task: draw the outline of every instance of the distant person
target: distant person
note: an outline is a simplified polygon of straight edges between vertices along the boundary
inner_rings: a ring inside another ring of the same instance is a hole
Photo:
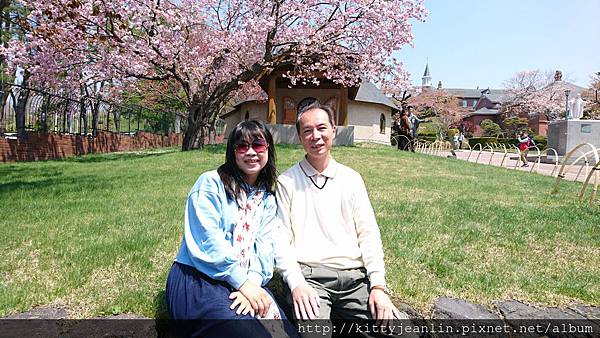
[[[297,334],[273,299],[271,295],[264,287],[272,276],[274,264],[273,239],[272,234],[278,223],[274,222],[277,208],[274,193],[276,183],[275,148],[272,137],[263,122],[256,120],[247,120],[240,123],[232,129],[227,145],[225,163],[216,170],[203,173],[189,192],[185,208],[184,233],[180,248],[168,275],[166,290],[167,308],[172,320],[181,321],[175,324],[178,337],[255,337],[286,336],[286,330],[293,336]],[[267,321],[258,319],[272,319]]]
[[[407,106],[409,119],[411,128],[411,135],[412,139],[416,139],[417,137],[417,133],[419,126],[420,122],[421,123],[425,121],[420,119],[414,114],[414,112],[411,106]]]
[[[460,145],[460,140],[459,142],[460,135],[459,133],[455,133],[453,137],[453,150],[455,150],[459,149]]]
[[[460,131],[458,135],[458,149],[461,149],[462,148],[462,144],[465,138],[465,137],[462,131]]]
[[[412,140],[411,133],[411,126],[410,121],[406,112],[402,111],[399,116],[395,123],[398,134],[398,141],[397,145],[399,150],[407,150],[410,145]]]
[[[520,153],[520,158],[522,162],[522,167],[528,167],[529,165],[527,159],[527,155],[529,151],[529,149],[535,145],[534,141],[530,138],[527,132],[521,132],[518,138],[519,145],[518,146]]]

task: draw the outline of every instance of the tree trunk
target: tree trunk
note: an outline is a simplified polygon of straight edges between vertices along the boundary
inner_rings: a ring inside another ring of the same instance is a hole
[[[50,99],[50,95],[46,94],[45,95],[45,96],[41,114],[40,117],[40,123],[41,131],[45,133],[49,132],[48,131],[48,123],[47,119],[48,117],[48,113],[51,97]]]
[[[0,136],[3,136],[5,132],[5,107],[9,96],[10,86],[6,84],[3,83],[2,86],[0,96]]]
[[[188,124],[186,129],[184,135],[182,146],[182,151],[197,149],[202,149],[204,145],[204,137],[205,133],[204,128],[205,124],[204,121],[208,118],[209,114],[207,113],[208,109],[202,105],[192,105],[188,112]]]
[[[80,127],[80,130],[83,135],[87,135],[88,131],[88,118],[87,109],[86,105],[88,101],[86,94],[85,88],[82,84],[82,86],[80,86],[80,107],[79,105],[80,113],[80,122],[82,125],[82,127]]]
[[[193,150],[200,130],[196,128],[195,130],[192,130],[191,126],[188,126],[184,133],[184,136],[182,144],[182,151]]]
[[[25,128],[26,128],[26,106],[30,93],[28,89],[19,89],[18,97],[15,103],[15,117],[17,136],[19,139],[23,139],[27,136]]]
[[[114,124],[115,125],[116,133],[120,133],[120,109],[114,106],[112,108]]]
[[[88,117],[86,104],[87,102],[87,98],[82,98],[81,101],[80,105],[80,109],[81,123],[83,128],[80,128],[82,132],[83,136],[88,134]]]
[[[98,115],[99,111],[99,103],[97,100],[94,104],[94,102],[91,102],[92,107],[92,136],[95,137],[97,136]]]

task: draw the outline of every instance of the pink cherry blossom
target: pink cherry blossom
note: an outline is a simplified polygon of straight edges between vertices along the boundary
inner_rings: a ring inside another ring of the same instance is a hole
[[[32,75],[30,81],[47,86],[73,88],[98,83],[109,83],[103,91],[111,89],[110,95],[140,79],[161,81],[170,80],[179,86],[188,115],[183,150],[202,145],[204,128],[217,118],[221,107],[241,90],[247,91],[276,68],[287,67],[292,70],[285,75],[293,82],[319,82],[314,74],[321,74],[339,84],[354,85],[364,79],[378,83],[390,92],[406,85],[408,76],[400,61],[392,58],[392,53],[413,42],[412,22],[425,20],[426,11],[421,0],[362,0],[346,1],[218,0],[62,0],[44,1],[20,0],[32,11],[28,18],[31,24],[25,41],[13,41],[1,52],[10,56],[11,67],[19,65],[28,69]]]

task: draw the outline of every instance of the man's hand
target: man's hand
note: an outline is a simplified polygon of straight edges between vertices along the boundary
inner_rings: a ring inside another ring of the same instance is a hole
[[[394,318],[400,318],[400,314],[399,310],[395,307],[386,293],[382,289],[378,288],[372,288],[369,297],[369,308],[372,316],[376,321],[378,325],[388,326]]]
[[[238,310],[237,308],[236,313],[238,315],[242,314],[246,316],[249,312],[253,318],[255,313],[255,312],[247,298],[240,292],[239,291],[235,291],[230,294],[229,299],[233,300],[232,306],[231,304],[230,309],[234,310],[239,304]]]
[[[303,320],[314,320],[319,318],[319,309],[320,305],[319,300],[320,299],[316,291],[306,283],[303,283],[296,287],[292,292],[292,297],[296,318]]]
[[[255,313],[259,314],[262,318],[265,316],[271,304],[271,299],[263,289],[255,284],[248,279],[239,289],[243,296],[249,301],[251,306]]]

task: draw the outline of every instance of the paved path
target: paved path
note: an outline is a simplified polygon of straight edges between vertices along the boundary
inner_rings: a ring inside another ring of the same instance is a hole
[[[533,172],[544,175],[556,177],[560,169],[560,161],[558,167],[554,164],[544,163],[534,163],[534,156],[529,156],[529,167],[521,167],[521,165],[518,154],[512,153],[508,153],[503,162],[504,153],[497,152],[492,155],[489,151],[482,151],[478,159],[478,151],[473,151],[470,157],[469,157],[470,150],[456,150],[456,159],[465,160],[469,159],[469,162],[476,162],[480,164],[487,164],[504,167],[513,171],[513,169],[526,172]],[[579,181],[584,182],[593,165],[591,163],[587,168],[583,165],[575,165],[567,166],[567,170],[565,175],[565,179],[573,181]],[[452,156],[450,150],[439,152],[438,155],[443,157]],[[593,176],[589,183],[594,184]],[[517,165],[515,169],[515,164]]]

